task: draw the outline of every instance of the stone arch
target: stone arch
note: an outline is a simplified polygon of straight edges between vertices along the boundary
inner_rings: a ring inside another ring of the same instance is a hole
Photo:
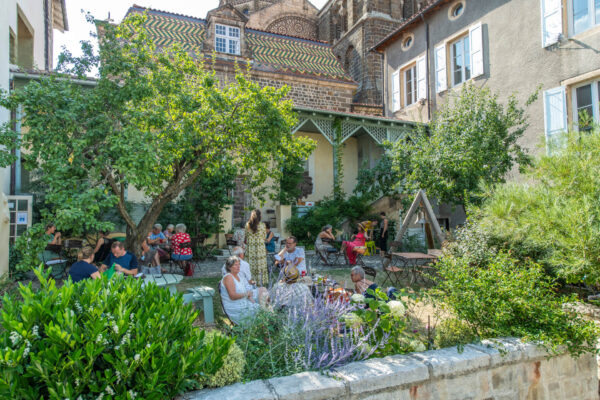
[[[313,21],[300,15],[289,15],[278,18],[269,24],[266,29],[268,31],[284,35],[295,36],[312,40],[318,40],[317,24]]]

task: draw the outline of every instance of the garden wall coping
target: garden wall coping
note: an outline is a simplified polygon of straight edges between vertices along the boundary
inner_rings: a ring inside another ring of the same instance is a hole
[[[568,393],[576,388],[576,393],[569,393],[566,398],[580,399],[597,398],[598,380],[594,354],[586,354],[576,359],[567,354],[548,359],[548,353],[541,347],[512,338],[503,338],[464,346],[462,353],[457,347],[393,356],[350,363],[329,373],[305,372],[285,377],[279,377],[236,384],[217,389],[206,389],[185,394],[179,399],[192,400],[225,399],[230,400],[300,400],[359,399],[419,399],[423,398],[464,399],[467,392],[475,388],[477,392],[485,397],[520,398],[533,390],[540,395],[535,398],[550,399],[552,393]]]

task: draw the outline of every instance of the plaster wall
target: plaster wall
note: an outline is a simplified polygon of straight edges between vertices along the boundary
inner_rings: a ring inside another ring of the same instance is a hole
[[[309,174],[313,181],[313,193],[302,200],[311,201],[318,201],[332,194],[333,188],[333,147],[322,134],[298,132],[298,135],[309,137],[316,142],[317,146],[309,158]]]
[[[523,0],[498,0],[480,1],[466,0],[463,14],[453,22],[449,18],[449,10],[456,2],[447,4],[437,11],[424,17],[430,28],[430,48],[428,86],[433,112],[455,95],[460,86],[435,94],[435,71],[433,57],[433,48],[468,31],[469,26],[481,23],[483,30],[484,74],[472,80],[475,85],[488,87],[504,102],[514,92],[521,105],[541,85],[540,97],[527,109],[530,125],[520,143],[533,153],[545,151],[539,146],[544,137],[544,124],[543,91],[563,85],[567,85],[567,105],[570,124],[572,120],[570,84],[600,78],[600,27],[596,27],[574,36],[568,33],[568,5],[563,1],[563,32],[565,39],[557,44],[546,48],[542,47],[542,36],[540,3]],[[390,78],[393,71],[426,51],[425,24],[419,23],[405,29],[404,34],[414,34],[414,44],[406,51],[402,49],[402,36],[385,50],[386,61],[387,103],[387,115],[392,116],[391,106]],[[401,117],[402,111],[394,115]],[[449,55],[446,62],[449,67]]]
[[[358,170],[358,141],[355,137],[351,137],[343,143],[343,155],[342,159],[343,177],[343,189],[346,194],[351,194],[355,187],[357,182]]]

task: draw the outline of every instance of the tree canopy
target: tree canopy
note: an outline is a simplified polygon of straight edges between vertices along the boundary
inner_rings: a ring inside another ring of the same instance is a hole
[[[528,125],[525,109],[521,107],[514,95],[509,98],[505,108],[488,88],[478,88],[467,83],[456,98],[442,106],[428,126],[419,126],[408,139],[396,142],[391,148],[391,155],[398,178],[409,191],[425,189],[428,194],[444,202],[463,205],[468,202],[477,202],[479,196],[482,192],[481,183],[492,184],[503,182],[507,173],[517,164],[520,168],[530,164],[530,158],[518,142]],[[537,98],[537,92],[526,103],[526,107]]]
[[[261,87],[240,70],[231,82],[219,81],[214,71],[205,65],[201,55],[190,54],[179,47],[157,48],[147,35],[144,26],[145,16],[133,15],[117,26],[101,25],[98,54],[94,53],[89,43],[83,43],[83,56],[75,57],[66,51],[60,56],[59,70],[69,75],[53,75],[30,83],[22,90],[1,97],[0,105],[10,109],[22,108],[24,131],[19,141],[7,125],[3,127],[2,142],[9,150],[20,145],[28,155],[28,168],[39,168],[41,180],[48,186],[46,201],[53,205],[57,226],[78,232],[107,226],[100,219],[102,209],[116,206],[127,227],[129,249],[136,251],[163,208],[200,178],[218,175],[223,167],[232,167],[245,178],[258,196],[266,195],[268,188],[264,181],[279,182],[283,160],[306,159],[314,147],[314,141],[290,134],[295,121],[291,100],[286,100],[287,88]],[[133,187],[142,192],[149,200],[148,209],[137,223],[126,207],[126,192]],[[82,86],[69,77],[81,78],[94,69],[98,72],[94,86]],[[5,155],[0,160],[6,165],[11,159]]]

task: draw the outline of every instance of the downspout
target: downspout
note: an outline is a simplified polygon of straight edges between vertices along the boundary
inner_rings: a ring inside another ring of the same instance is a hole
[[[16,173],[17,161],[14,161],[11,167],[10,172],[10,182],[9,195],[16,195]],[[11,129],[16,132],[16,110],[12,109],[14,110],[10,110]],[[12,79],[9,84],[9,90],[10,92],[14,91],[14,82]],[[17,155],[16,149],[14,147],[11,151],[11,155],[16,159]]]
[[[381,58],[381,70],[382,82],[381,80],[382,86],[382,116],[386,118],[386,88],[385,69],[386,71],[385,64],[386,59],[385,57],[385,53],[379,52],[378,52]]]
[[[48,4],[49,0],[44,0],[44,18],[45,36],[44,40],[45,44],[44,54],[45,58],[45,70],[50,71],[49,48],[49,38],[50,34],[49,29],[49,6]]]
[[[426,95],[427,109],[428,121],[431,121],[431,113],[430,92],[430,61],[429,63],[430,55],[430,47],[429,28],[429,24],[425,21],[423,13],[420,14],[421,18],[425,26],[426,34],[426,70],[427,82]]]

